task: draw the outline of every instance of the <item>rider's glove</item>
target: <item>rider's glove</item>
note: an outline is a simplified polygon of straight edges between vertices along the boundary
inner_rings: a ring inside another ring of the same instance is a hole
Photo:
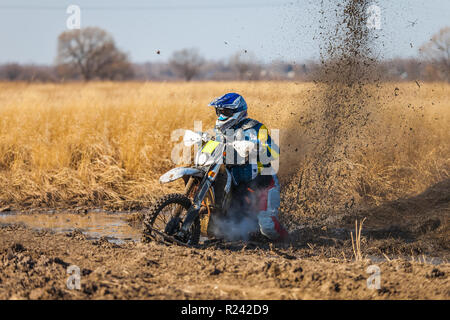
[[[245,158],[248,155],[250,151],[254,150],[255,146],[255,143],[250,141],[242,140],[244,141],[235,141],[232,143],[233,147],[241,157]]]

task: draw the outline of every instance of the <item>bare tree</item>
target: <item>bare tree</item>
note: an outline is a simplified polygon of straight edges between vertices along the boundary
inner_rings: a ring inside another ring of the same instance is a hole
[[[185,78],[186,81],[190,81],[194,77],[199,74],[202,67],[204,63],[204,58],[200,56],[197,49],[190,48],[192,49],[185,49],[178,51],[174,52],[172,56],[169,61],[169,63],[174,72]]]
[[[16,63],[10,63],[4,65],[0,67],[0,77],[6,80],[11,81],[20,80],[20,76],[21,76],[23,72],[23,67]]]
[[[420,52],[428,59],[431,61],[435,69],[429,71],[438,75],[442,79],[450,82],[450,27],[443,28],[436,34],[425,44],[420,48]]]
[[[60,74],[71,76],[75,74],[81,75],[82,78],[87,81],[95,78],[116,80],[120,80],[128,78],[132,76],[132,69],[126,54],[117,49],[113,38],[105,31],[96,27],[88,27],[83,29],[72,30],[61,33],[58,39],[58,48],[57,63]]]
[[[22,65],[15,63],[7,63],[9,64],[0,65],[0,80],[15,81],[29,81],[27,82],[35,81],[44,82],[55,81],[56,79],[53,67],[44,65],[31,65],[33,64],[26,65]]]
[[[255,55],[246,51],[242,52],[239,52],[233,55],[230,59],[230,67],[237,73],[240,80],[248,79],[249,80],[255,80],[259,79],[260,74],[261,70],[261,65],[258,63]]]

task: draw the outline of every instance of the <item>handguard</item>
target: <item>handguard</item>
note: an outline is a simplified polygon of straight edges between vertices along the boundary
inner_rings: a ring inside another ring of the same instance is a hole
[[[193,145],[202,141],[202,136],[198,133],[191,130],[186,130],[183,137],[183,141],[185,146],[189,147]]]
[[[243,140],[245,141],[235,141],[232,143],[233,147],[241,157],[245,158],[249,153],[251,151],[255,148],[255,144],[254,142]]]

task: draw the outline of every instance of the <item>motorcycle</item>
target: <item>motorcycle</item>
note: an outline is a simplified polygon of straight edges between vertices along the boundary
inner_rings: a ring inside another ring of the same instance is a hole
[[[230,171],[232,164],[227,164],[227,152],[236,152],[242,157],[248,156],[255,144],[249,141],[228,141],[226,136],[220,134],[212,137],[205,133],[197,133],[186,129],[183,140],[185,145],[189,147],[195,144],[201,145],[194,159],[193,165],[189,167],[179,167],[172,169],[164,174],[159,179],[160,183],[169,183],[183,178],[185,185],[184,193],[172,193],[159,198],[145,214],[143,222],[143,240],[156,240],[183,245],[198,245],[201,236],[207,239],[219,239],[224,237],[229,230],[223,230],[221,222],[235,217],[231,217],[233,213],[230,209],[236,184]],[[237,219],[243,219],[250,216],[254,220],[257,215],[252,215],[255,199],[247,199],[246,210],[239,210]],[[251,232],[258,232],[257,228]]]

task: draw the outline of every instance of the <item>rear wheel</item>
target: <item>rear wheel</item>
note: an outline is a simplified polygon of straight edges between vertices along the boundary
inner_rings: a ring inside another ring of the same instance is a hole
[[[154,239],[155,240],[170,240],[171,237],[176,239],[176,234],[177,234],[181,227],[187,212],[191,205],[191,200],[183,194],[174,193],[162,197],[151,207],[145,215],[143,223],[143,238],[147,241]],[[198,244],[200,236],[200,219],[197,217],[190,229],[186,239],[177,239],[178,240],[193,245]]]

